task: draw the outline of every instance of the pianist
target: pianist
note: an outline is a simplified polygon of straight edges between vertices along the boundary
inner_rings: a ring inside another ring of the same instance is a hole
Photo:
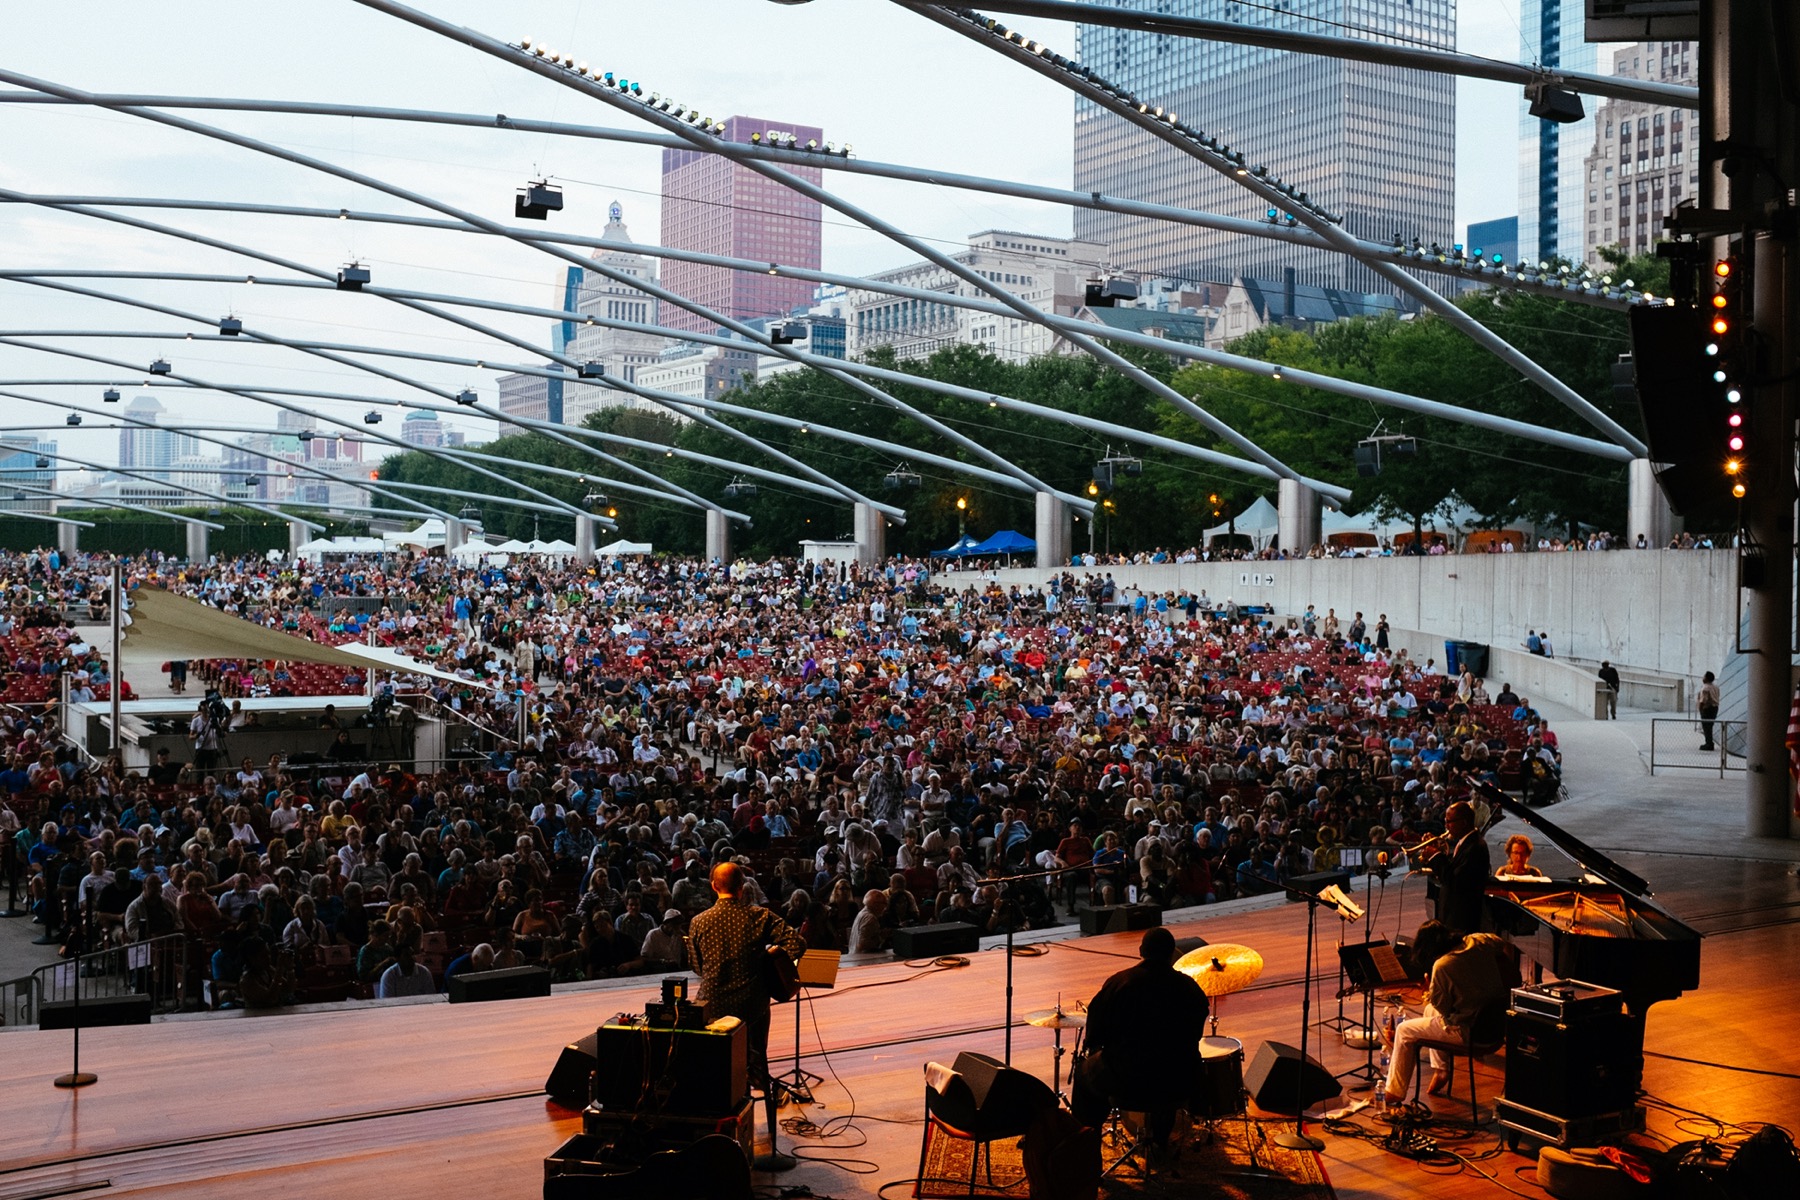
[[[1384,1100],[1389,1111],[1403,1107],[1419,1055],[1419,1040],[1461,1042],[1490,1038],[1519,976],[1512,948],[1493,934],[1475,933],[1463,938],[1435,919],[1420,926],[1414,940],[1415,962],[1430,965],[1428,990],[1423,1015],[1400,1023],[1394,1032]],[[1449,1081],[1443,1058],[1435,1051],[1427,1051],[1434,1074],[1428,1089],[1431,1095],[1440,1095]]]
[[[1520,834],[1515,834],[1507,838],[1505,845],[1506,861],[1495,870],[1495,878],[1500,881],[1545,880],[1549,877],[1529,862],[1534,848],[1530,838]]]

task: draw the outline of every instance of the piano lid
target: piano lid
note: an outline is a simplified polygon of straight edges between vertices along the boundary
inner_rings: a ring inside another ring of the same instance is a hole
[[[1465,773],[1463,778],[1490,804],[1541,832],[1584,870],[1603,879],[1621,891],[1645,898],[1653,895],[1647,881],[1559,827],[1538,812],[1508,796],[1498,788]]]

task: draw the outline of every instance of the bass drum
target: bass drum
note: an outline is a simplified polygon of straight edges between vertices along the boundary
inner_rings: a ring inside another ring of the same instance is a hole
[[[1210,1120],[1239,1114],[1245,1111],[1243,1080],[1244,1053],[1241,1041],[1233,1038],[1213,1036],[1202,1038],[1200,1044],[1201,1066],[1189,1115],[1197,1119]]]

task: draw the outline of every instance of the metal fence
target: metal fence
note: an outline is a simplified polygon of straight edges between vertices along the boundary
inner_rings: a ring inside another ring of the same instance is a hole
[[[84,1002],[126,995],[149,995],[154,1011],[164,1012],[202,1003],[202,986],[205,964],[190,952],[190,941],[184,934],[172,934],[145,941],[108,948],[42,966],[29,975],[0,983],[0,1019],[6,1026],[37,1025],[43,1004],[79,1000]]]
[[[1653,718],[1651,722],[1650,773],[1654,776],[1658,770],[1699,770],[1713,772],[1722,780],[1727,773],[1745,771],[1746,721],[1713,720],[1712,749],[1704,749],[1705,739],[1701,722],[1696,718]]]

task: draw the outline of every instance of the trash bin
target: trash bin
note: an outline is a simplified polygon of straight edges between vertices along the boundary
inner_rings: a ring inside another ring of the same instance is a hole
[[[1444,644],[1445,648],[1445,674],[1455,676],[1460,673],[1459,660],[1459,654],[1461,643],[1455,640],[1446,640]]]

